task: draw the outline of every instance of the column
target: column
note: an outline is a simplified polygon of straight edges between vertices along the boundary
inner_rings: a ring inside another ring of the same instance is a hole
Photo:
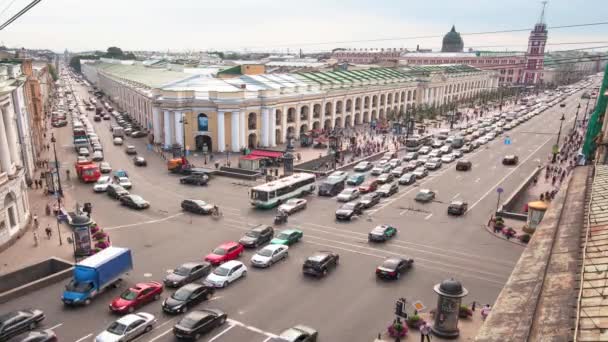
[[[262,146],[264,147],[268,147],[269,143],[269,109],[265,107],[263,108],[262,108],[261,129],[261,138]]]
[[[12,175],[12,167],[10,159],[10,155],[4,122],[4,120],[0,120],[0,167],[2,171]]]
[[[2,109],[5,129],[6,131],[6,135],[9,147],[11,161],[17,166],[21,166],[18,147],[18,137],[16,133],[16,123],[13,119],[14,115],[12,109],[8,105]]]
[[[331,114],[331,119],[330,128],[334,128],[336,118],[337,108],[337,104],[338,100],[334,101],[333,100],[333,104]],[[371,111],[372,111],[370,107],[370,121],[371,119]],[[378,102],[379,100],[379,95],[378,97]],[[343,104],[344,106],[344,101]],[[324,126],[324,123],[323,124]]]
[[[160,108],[156,107],[153,107],[153,125],[154,143],[161,143],[161,115]]]
[[[175,137],[175,142],[184,148],[185,147],[183,144],[184,142],[183,127],[182,112],[178,111],[174,111],[173,113],[174,117]]]
[[[217,144],[217,148],[219,152],[225,152],[225,123],[224,112],[218,112],[217,117],[217,135],[218,139]]]
[[[240,148],[248,147],[247,146],[247,132],[248,126],[246,122],[246,115],[245,111],[241,111],[240,114],[240,119],[239,128],[240,126],[239,144]]]
[[[238,152],[239,150],[239,131],[240,133],[239,124],[239,111],[234,111],[236,112],[232,112],[231,123],[231,148],[233,152]]]
[[[164,112],[164,123],[163,121],[164,127],[164,144],[166,148],[170,148],[172,140],[171,127],[170,112],[166,110]]]
[[[283,144],[287,142],[287,115],[289,107],[285,106],[282,111],[281,125],[282,123],[281,132]]]
[[[276,108],[271,108],[270,111],[270,130],[269,134],[270,140],[270,146],[275,148],[276,144]]]

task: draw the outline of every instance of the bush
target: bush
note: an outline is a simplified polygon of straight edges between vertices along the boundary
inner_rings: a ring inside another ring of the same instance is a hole
[[[407,320],[406,322],[407,326],[414,329],[418,329],[420,325],[424,323],[425,321],[417,314],[411,314],[413,315],[409,315]]]
[[[520,236],[519,235],[519,240],[524,243],[528,243],[530,241],[531,237],[529,234],[524,234]]]
[[[472,316],[473,314],[472,310],[466,305],[462,304],[459,309],[459,317],[462,318],[468,318]]]
[[[395,322],[388,326],[388,333],[390,337],[404,337],[408,334],[408,329],[407,325],[403,325],[399,320],[399,322]]]

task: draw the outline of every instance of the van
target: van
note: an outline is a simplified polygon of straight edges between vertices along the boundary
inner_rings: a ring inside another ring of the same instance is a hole
[[[121,127],[114,127],[112,131],[112,134],[114,138],[119,137],[123,138],[125,133],[123,128]]]
[[[326,196],[331,197],[335,196],[341,192],[345,187],[345,180],[333,178],[334,179],[327,179],[319,186],[318,193],[319,196]]]

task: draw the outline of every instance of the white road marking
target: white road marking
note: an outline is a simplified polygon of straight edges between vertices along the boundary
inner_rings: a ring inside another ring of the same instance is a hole
[[[237,325],[232,324],[227,327],[227,328],[223,330],[218,334],[214,336],[214,337],[209,340],[209,342],[213,342],[214,341],[230,330],[236,326]]]
[[[110,227],[104,228],[104,230],[109,231],[124,228],[136,227],[138,226],[156,223],[166,221],[178,216],[182,215],[184,214],[180,212],[160,219],[152,220],[141,222],[129,224]]]
[[[153,342],[161,338],[169,333],[173,331],[173,328],[171,328],[167,330],[158,335],[150,340],[149,342]],[[75,341],[78,342],[80,341]]]
[[[477,178],[475,181],[475,183],[478,183],[480,180],[480,178]]]
[[[268,336],[270,338],[276,337],[278,336],[274,334],[249,325],[243,323],[235,320],[233,319],[228,318],[227,321],[228,322],[233,325],[242,327],[244,328],[255,332],[261,334]]]
[[[49,328],[49,329],[53,330],[57,328],[58,328],[64,324],[62,323],[58,323],[60,324],[56,324],[56,325]]]
[[[431,219],[430,218],[434,215],[432,213],[428,215],[425,217],[425,220]]]
[[[152,277],[152,273],[144,273],[143,276],[147,278],[148,278]]]
[[[459,197],[460,195],[460,193],[458,193],[452,197],[452,201],[453,200]]]
[[[270,337],[266,338],[263,342],[266,342],[273,338],[274,337]]]
[[[93,334],[91,333],[75,341],[76,342],[80,342],[92,336]]]

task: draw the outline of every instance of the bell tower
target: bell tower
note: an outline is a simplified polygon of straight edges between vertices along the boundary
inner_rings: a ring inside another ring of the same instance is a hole
[[[524,74],[523,83],[527,85],[543,84],[543,77],[544,59],[545,47],[548,36],[547,26],[545,20],[545,12],[547,1],[542,1],[542,9],[540,17],[530,34],[528,43],[528,47],[526,55],[526,64]]]

